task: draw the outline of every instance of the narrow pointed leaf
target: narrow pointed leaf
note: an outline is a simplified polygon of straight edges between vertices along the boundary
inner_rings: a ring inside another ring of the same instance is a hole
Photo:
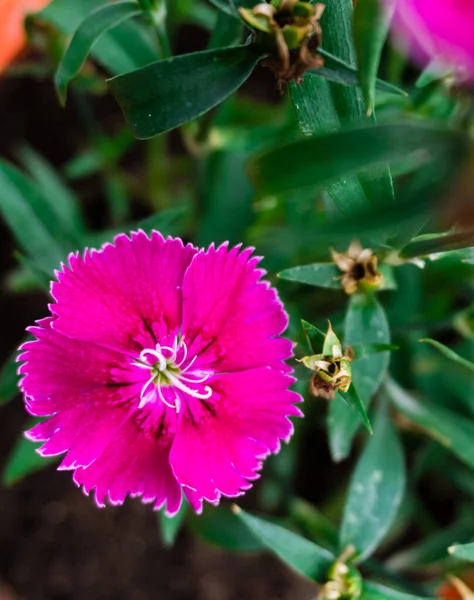
[[[400,255],[404,258],[423,257],[432,254],[455,251],[474,247],[474,231],[465,231],[449,235],[420,236],[420,238],[414,240],[404,248]]]
[[[16,360],[17,353],[15,352],[5,362],[0,370],[0,406],[9,402],[18,394],[18,385],[19,377],[17,373],[18,367]]]
[[[422,88],[427,86],[446,77],[452,73],[453,68],[445,63],[442,59],[438,58],[434,58],[427,66],[420,75],[417,80],[415,84],[416,88]]]
[[[160,55],[154,42],[152,29],[144,23],[133,20],[127,20],[102,35],[92,47],[91,54],[108,72],[115,75],[132,71],[160,59]],[[50,23],[67,36],[72,36],[81,24],[93,10],[109,5],[109,0],[53,0],[36,16],[41,20]]]
[[[341,278],[341,272],[334,263],[315,263],[314,264],[295,267],[283,270],[277,276],[282,279],[321,287],[341,289],[340,276]]]
[[[341,552],[350,545],[355,547],[357,561],[360,562],[372,554],[392,525],[402,500],[405,484],[405,466],[401,444],[391,423],[386,405],[382,405],[374,425],[374,435],[368,442],[358,462],[352,478],[344,510],[339,546]]]
[[[358,360],[382,352],[398,350],[399,348],[398,346],[391,344],[381,344],[374,343],[370,344],[362,344],[352,345],[351,347],[354,353],[353,362]]]
[[[188,504],[183,500],[180,508],[177,514],[171,517],[167,516],[163,509],[159,514],[159,518],[161,537],[163,544],[167,547],[172,547],[174,544],[177,536],[184,522],[188,508]]]
[[[305,331],[310,349],[315,355],[318,352],[321,346],[324,342],[325,337],[325,333],[320,330],[305,320],[301,320],[302,325]]]
[[[436,600],[433,598],[421,597],[399,591],[374,582],[365,580],[363,584],[362,596],[360,596],[360,600]]]
[[[134,135],[140,139],[145,139],[158,135],[181,125],[203,114],[221,102],[242,85],[250,75],[262,55],[249,45],[230,48],[203,51],[175,57],[158,62],[133,72],[109,80],[110,87]]]
[[[16,168],[4,161],[0,161],[0,213],[15,237],[20,248],[33,259],[38,267],[46,271],[50,271],[61,262],[67,249],[67,241],[63,239],[59,242],[56,236],[63,236],[60,225],[60,221],[49,198],[43,196],[32,181]]]
[[[316,77],[320,77],[334,83],[349,86],[359,86],[360,82],[358,76],[358,72],[355,67],[321,48],[317,51],[324,59],[324,65],[321,69],[309,70],[306,75]],[[405,91],[381,79],[376,78],[375,83],[377,91],[392,93],[401,96],[408,96]]]
[[[369,432],[371,435],[373,432],[372,427],[363,403],[361,401],[354,384],[351,384],[348,391],[346,392],[339,391],[338,394],[357,414],[361,423]]]
[[[346,176],[359,170],[403,159],[415,153],[425,152],[427,160],[450,153],[462,138],[457,134],[446,129],[406,122],[354,128],[296,141],[269,151],[256,159],[251,165],[251,175],[262,195],[267,194],[279,194],[304,188],[323,187],[335,179]]]
[[[38,471],[43,469],[52,463],[59,460],[57,456],[49,457],[42,457],[35,450],[42,444],[34,444],[22,435],[18,439],[7,460],[2,476],[3,484],[8,486],[16,483],[28,476]],[[37,419],[32,419],[25,425],[25,429],[29,429],[40,421]]]
[[[470,543],[466,544],[456,544],[449,547],[448,550],[449,554],[459,559],[464,560],[471,562],[474,562],[474,543]]]
[[[474,468],[474,446],[472,442],[474,438],[474,421],[433,403],[419,400],[402,388],[394,381],[389,379],[386,384],[386,390],[397,409],[410,420],[425,430],[428,435],[437,441],[472,468]]]
[[[307,136],[341,129],[346,123],[366,119],[364,103],[359,88],[340,85],[317,77],[305,77],[301,85],[290,83],[290,96],[301,129]],[[394,199],[394,191],[390,171],[386,163],[352,173],[345,171],[324,185],[325,189],[337,208],[344,214],[351,214],[365,207],[377,205],[382,197],[386,198],[385,205]],[[327,4],[321,20],[321,26],[324,32],[323,41],[324,51],[352,66],[356,65],[352,32],[353,14],[353,0],[333,0]]]
[[[68,84],[79,73],[87,58],[95,42],[107,31],[127,19],[140,15],[144,12],[134,0],[123,0],[99,8],[88,15],[75,32],[70,43],[63,56],[55,75],[55,83],[61,102],[65,104]]]
[[[236,9],[241,8],[252,8],[256,5],[259,4],[260,0],[231,0],[229,1],[233,4]],[[221,2],[224,0],[219,0],[217,1]]]
[[[267,549],[275,554],[285,563],[303,575],[316,581],[324,582],[327,571],[336,558],[327,550],[318,546],[312,542],[280,526],[254,516],[242,510],[238,507],[234,507],[236,514],[255,536],[263,542]]]
[[[86,229],[79,207],[79,200],[73,192],[67,186],[60,176],[48,162],[32,148],[28,146],[24,146],[20,150],[18,154],[22,163],[38,185],[43,195],[48,198],[53,209],[58,218],[65,233],[71,240],[71,242],[79,247],[82,245],[82,236]]]
[[[382,51],[387,37],[390,19],[394,8],[394,2],[391,0],[390,7],[390,15],[388,9],[388,1],[383,8],[379,0],[358,0],[354,10],[354,37],[359,79],[368,115],[372,114],[375,101],[375,91],[377,84],[377,75]]]
[[[238,18],[239,14],[234,3],[230,0],[209,0],[217,9],[224,13],[228,15],[233,16]]]
[[[458,354],[443,344],[435,340],[428,338],[420,339],[420,342],[428,343],[429,344],[439,351],[439,352],[452,361],[470,370],[470,371],[474,371],[474,363],[462,357]]]
[[[249,552],[264,551],[265,545],[227,506],[222,505],[217,507],[204,507],[203,513],[198,516],[190,512],[188,518],[188,523],[197,537],[209,543],[225,549],[236,552]]]
[[[390,328],[384,310],[375,297],[355,294],[351,298],[345,322],[345,328],[344,343],[353,346],[370,343],[379,344],[390,344]],[[354,436],[360,425],[358,414],[343,402],[333,402],[330,406],[328,419],[329,439],[331,454],[335,461],[340,461],[347,457],[350,452]],[[389,352],[384,352],[356,360],[352,364],[352,375],[353,383],[366,410],[373,396],[379,387],[386,373],[389,362]]]

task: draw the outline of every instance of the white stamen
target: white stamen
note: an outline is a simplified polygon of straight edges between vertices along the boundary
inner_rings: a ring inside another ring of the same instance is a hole
[[[155,349],[145,349],[141,351],[138,360],[131,362],[134,366],[151,371],[152,375],[143,386],[140,395],[139,409],[148,403],[156,401],[156,395],[167,407],[175,409],[178,414],[181,409],[181,398],[178,390],[187,394],[197,399],[204,400],[209,398],[213,392],[211,386],[205,386],[202,393],[186,384],[201,384],[210,377],[212,373],[200,370],[189,371],[197,359],[196,355],[183,370],[179,369],[188,358],[188,350],[183,337],[175,337],[172,347],[157,344]],[[165,398],[162,387],[166,387],[173,390],[175,398],[174,404]],[[182,347],[183,355],[180,361],[176,363],[178,352]],[[164,357],[164,352],[169,353],[168,357]]]
[[[188,354],[187,346],[185,343],[183,337],[181,343],[181,344],[183,348],[183,357],[181,360],[181,361],[175,366],[179,368],[185,362],[187,358],[187,352]]]
[[[197,358],[197,354],[191,361],[188,366],[184,369],[183,368],[182,373],[186,373],[192,366],[196,360]]]
[[[144,362],[148,362],[145,355],[149,354],[156,358],[159,363],[159,370],[163,372],[166,368],[167,364],[166,358],[163,355],[159,349],[159,345],[158,344],[155,350],[149,349],[144,349],[140,354],[139,359]]]
[[[205,393],[201,393],[193,390],[183,383],[182,383],[181,379],[170,373],[167,373],[167,376],[171,383],[173,383],[175,387],[197,399],[205,399],[209,398],[212,394],[212,390],[209,386],[205,386]]]
[[[181,375],[180,378],[181,381],[185,381],[189,383],[201,383],[205,381],[209,378],[209,374],[200,372],[201,371],[196,371],[186,376]],[[199,377],[197,379],[193,379],[189,376],[195,377]]]
[[[179,412],[178,409],[176,402],[174,405],[169,403],[164,397],[161,387],[161,383],[159,381],[157,386],[158,390],[158,395],[159,393],[160,398],[165,405],[169,407],[177,410],[177,412]]]

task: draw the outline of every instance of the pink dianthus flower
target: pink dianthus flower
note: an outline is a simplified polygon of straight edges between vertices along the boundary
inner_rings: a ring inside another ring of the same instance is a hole
[[[288,416],[302,416],[295,404],[302,399],[288,387],[295,381],[284,361],[292,355],[292,342],[279,336],[287,326],[287,316],[274,289],[260,279],[265,272],[257,268],[260,258],[251,256],[253,249],[231,248],[226,244],[201,250],[155,232],[149,237],[141,231],[128,237],[124,233],[98,251],[72,254],[52,285],[51,315],[29,329],[36,339],[23,344],[19,358],[26,409],[36,417],[49,417],[25,434],[33,441],[45,441],[38,453],[48,456],[66,453],[58,469],[74,471],[73,479],[88,494],[94,488],[96,504],[122,504],[128,493],[159,508],[165,505],[170,516],[179,510],[183,493],[197,513],[202,510],[203,499],[217,505],[221,496],[239,497],[259,475],[264,457],[279,450],[281,440],[288,441],[294,429]]]
[[[414,51],[415,57],[422,61],[427,61],[435,58],[446,64],[463,68],[469,77],[474,79],[474,37],[471,32],[474,25],[474,0],[397,0],[394,23],[394,27],[401,42],[407,42],[409,47]],[[393,4],[393,0],[385,0],[387,4]]]

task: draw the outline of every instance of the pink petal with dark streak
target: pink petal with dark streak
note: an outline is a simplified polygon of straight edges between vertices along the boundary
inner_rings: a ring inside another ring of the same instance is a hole
[[[144,232],[132,233],[130,239],[125,235],[116,236],[113,244],[108,244],[100,251],[86,251],[83,258],[77,254],[70,257],[69,264],[58,275],[58,282],[53,283],[51,291],[56,302],[49,307],[56,317],[53,326],[59,332],[79,340],[96,343],[106,347],[129,353],[139,352],[143,346],[154,346],[157,339],[177,331],[181,321],[181,286],[184,273],[197,249],[189,245],[184,247],[180,239],[164,239],[155,231],[150,240]]]
[[[194,258],[185,276],[183,284],[183,334],[192,354],[200,352],[199,365],[210,365],[215,372],[237,371],[262,366],[268,366],[281,370],[291,370],[282,362],[292,355],[292,344],[289,340],[277,337],[287,326],[288,318],[276,293],[267,283],[259,280],[265,272],[257,268],[260,258],[251,256],[253,249],[247,249],[239,253],[240,246],[229,250],[226,243],[217,249],[212,246],[206,251],[200,251]]]
[[[288,417],[302,415],[295,403],[300,402],[300,395],[287,389],[294,379],[278,371],[273,371],[269,367],[218,376],[210,384],[215,393],[210,400],[211,410],[202,409],[200,413],[188,411],[180,415],[177,431],[171,448],[170,459],[173,470],[179,482],[195,493],[190,495],[196,505],[200,498],[214,503],[222,494],[233,498],[252,486],[251,481],[257,478],[262,465],[262,459],[272,452],[278,452],[281,440],[288,441],[293,431],[293,426]]]
[[[100,506],[104,506],[107,500],[112,504],[122,504],[128,494],[141,497],[143,502],[154,503],[156,509],[166,503],[166,512],[171,515],[179,511],[182,495],[181,488],[173,475],[169,462],[169,453],[170,441],[162,438],[158,440],[140,430],[132,420],[128,420],[109,444],[100,457],[90,467],[77,469],[74,474],[74,480],[78,485],[82,485],[85,493],[89,494],[95,488],[95,501]]]

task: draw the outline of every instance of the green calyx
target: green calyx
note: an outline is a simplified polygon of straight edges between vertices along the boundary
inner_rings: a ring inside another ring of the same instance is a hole
[[[333,399],[337,391],[347,392],[352,382],[351,363],[353,356],[351,348],[347,346],[344,353],[340,342],[330,323],[325,338],[322,353],[304,357],[301,361],[306,367],[314,372],[311,382],[310,388],[313,395],[323,397],[329,399]]]
[[[328,572],[328,581],[322,587],[317,600],[356,600],[360,597],[362,590],[362,578],[358,570],[354,567],[345,563],[341,560],[337,560],[331,567]]]

